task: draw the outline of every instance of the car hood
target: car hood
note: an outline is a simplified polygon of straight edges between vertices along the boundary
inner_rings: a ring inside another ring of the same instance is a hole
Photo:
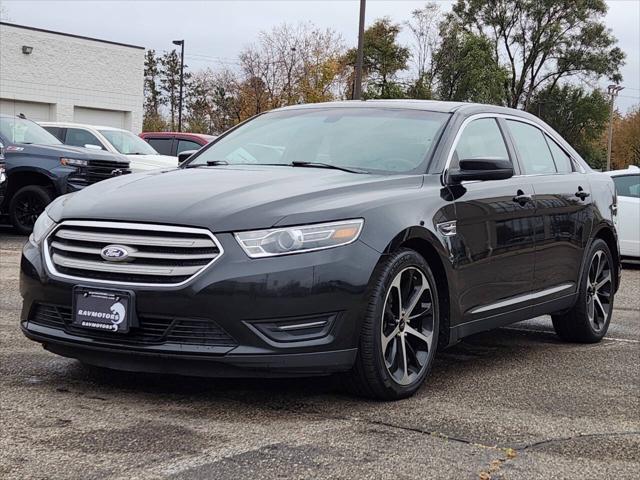
[[[126,164],[129,160],[121,155],[114,154],[109,152],[65,145],[49,145],[27,144],[12,144],[6,148],[6,154],[8,157],[12,155],[27,155],[52,157],[68,157],[77,159],[88,160],[119,161]]]
[[[276,225],[310,223],[358,217],[364,215],[366,210],[390,201],[395,196],[406,195],[409,190],[421,188],[423,176],[353,174],[335,170],[293,167],[228,166],[223,167],[176,169],[127,175],[100,182],[55,202],[47,212],[56,222],[65,219],[87,219],[153,223],[203,227],[216,232],[266,228]]]
[[[138,172],[157,169],[173,168],[178,166],[178,159],[177,157],[161,155],[135,155],[131,154],[126,156],[130,161],[130,167],[133,172]]]

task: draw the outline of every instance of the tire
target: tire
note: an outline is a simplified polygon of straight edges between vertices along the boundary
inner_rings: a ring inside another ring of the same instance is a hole
[[[9,205],[9,215],[11,223],[20,234],[27,235],[31,233],[36,219],[44,210],[47,205],[52,201],[54,196],[52,190],[46,187],[37,185],[29,185],[19,189],[13,196]]]
[[[615,277],[613,257],[607,244],[601,239],[596,239],[592,244],[588,252],[586,265],[580,281],[578,296],[576,303],[567,313],[552,315],[553,326],[558,336],[565,341],[581,343],[597,343],[605,336],[611,320],[615,290],[614,285]]]
[[[420,388],[432,366],[438,341],[439,311],[437,284],[430,268],[422,256],[410,249],[403,249],[393,253],[376,268],[369,290],[368,299],[360,334],[358,351],[354,367],[347,377],[349,390],[358,395],[383,400],[396,400],[411,396]],[[405,314],[400,316],[400,310],[405,307]],[[405,303],[400,307],[399,297]],[[383,351],[383,340],[387,346]]]

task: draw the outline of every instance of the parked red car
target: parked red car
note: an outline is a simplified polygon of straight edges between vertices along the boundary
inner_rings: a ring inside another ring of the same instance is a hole
[[[159,153],[163,155],[174,156],[178,156],[181,152],[191,150],[197,150],[210,142],[216,138],[216,136],[194,133],[166,132],[144,132],[138,135],[151,145]]]

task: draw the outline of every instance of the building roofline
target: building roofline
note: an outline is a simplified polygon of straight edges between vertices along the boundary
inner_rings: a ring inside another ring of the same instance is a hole
[[[129,44],[122,43],[113,41],[100,39],[79,35],[44,29],[40,28],[5,22],[0,21],[0,25],[13,27],[28,30],[59,35],[69,37],[98,42],[108,44],[144,50],[145,47]]]

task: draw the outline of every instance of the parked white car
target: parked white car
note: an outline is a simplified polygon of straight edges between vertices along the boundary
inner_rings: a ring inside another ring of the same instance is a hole
[[[618,198],[618,224],[617,226],[619,238],[621,255],[630,259],[640,261],[640,168],[631,165],[628,169],[606,172],[613,178],[617,192]]]
[[[152,147],[138,136],[127,130],[111,127],[61,122],[38,122],[41,126],[58,138],[64,144],[108,151],[125,155],[130,161],[130,167],[133,172],[164,168],[178,167],[178,157],[161,155]]]

